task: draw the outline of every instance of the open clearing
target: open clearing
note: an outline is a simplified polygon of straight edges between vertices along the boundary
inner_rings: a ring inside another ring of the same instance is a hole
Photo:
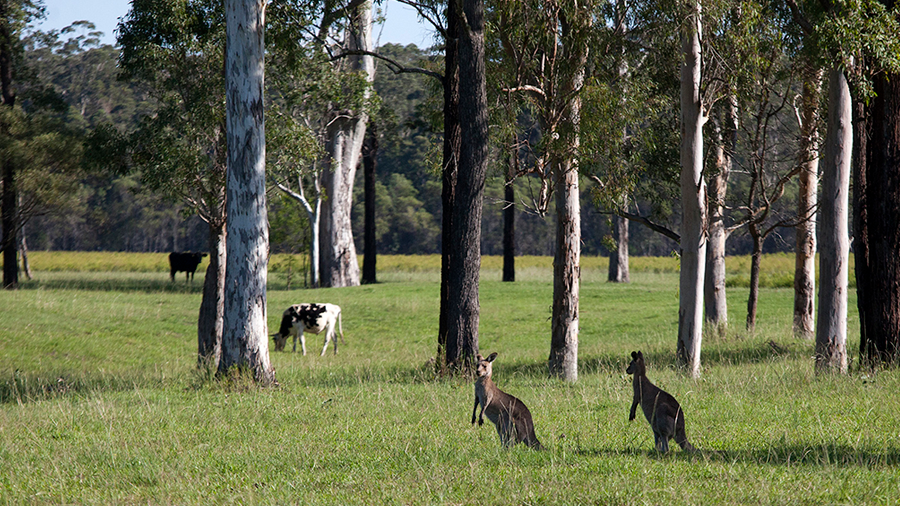
[[[502,450],[493,426],[470,426],[474,394],[471,382],[434,378],[430,361],[436,350],[439,287],[431,264],[411,256],[412,268],[392,267],[378,276],[383,283],[346,289],[288,290],[280,272],[270,278],[268,325],[273,332],[284,308],[298,302],[331,302],[342,306],[347,344],[320,358],[321,339],[308,337],[309,355],[271,352],[280,388],[259,390],[249,385],[210,382],[196,371],[196,322],[203,277],[199,272],[193,284],[171,283],[165,270],[93,272],[60,269],[41,271],[18,291],[0,293],[0,504],[817,504],[897,504],[900,497],[900,373],[854,371],[848,377],[814,376],[811,343],[790,336],[792,289],[764,288],[761,292],[758,329],[752,336],[743,330],[747,289],[729,288],[730,331],[726,337],[704,339],[702,379],[692,381],[673,366],[677,321],[677,274],[666,268],[633,268],[630,285],[608,284],[602,266],[583,267],[578,383],[566,384],[546,378],[552,287],[546,267],[522,266],[515,283],[501,283],[494,270],[486,270],[481,288],[480,350],[499,352],[493,375],[499,387],[525,401],[534,416],[537,434],[548,451]],[[677,397],[686,414],[688,436],[701,453],[657,455],[646,420],[627,421],[632,389],[625,371],[632,350],[644,351],[651,380]],[[852,292],[849,349],[857,359],[858,324]],[[404,263],[396,257],[383,260],[385,266]]]

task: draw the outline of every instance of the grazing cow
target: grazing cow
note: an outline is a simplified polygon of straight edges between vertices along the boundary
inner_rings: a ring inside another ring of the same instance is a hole
[[[171,281],[175,282],[175,274],[178,272],[186,272],[186,280],[193,281],[194,274],[203,257],[208,255],[205,253],[181,252],[173,252],[169,254],[170,272]]]
[[[273,335],[276,351],[283,351],[289,334],[293,336],[293,349],[295,353],[298,336],[300,341],[303,355],[306,355],[304,331],[319,334],[325,332],[324,345],[320,356],[324,356],[330,340],[334,342],[334,353],[337,354],[337,340],[335,336],[335,323],[337,323],[340,334],[341,341],[344,342],[340,307],[334,304],[303,303],[290,306],[284,312],[279,332]]]

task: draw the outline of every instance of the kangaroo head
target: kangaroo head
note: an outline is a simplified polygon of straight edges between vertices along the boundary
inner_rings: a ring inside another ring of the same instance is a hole
[[[479,378],[485,377],[486,378],[490,378],[492,374],[492,364],[493,360],[497,357],[498,353],[494,352],[489,355],[485,360],[479,353],[476,357],[476,376]]]
[[[631,352],[632,360],[626,370],[626,374],[645,375],[645,365],[643,357],[642,352],[638,351],[638,352]]]

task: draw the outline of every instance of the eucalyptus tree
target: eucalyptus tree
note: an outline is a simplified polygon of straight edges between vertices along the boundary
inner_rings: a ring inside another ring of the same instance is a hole
[[[488,122],[485,64],[485,17],[483,0],[451,0],[450,9],[455,9],[459,16],[458,41],[459,88],[458,115],[460,127],[460,144],[453,204],[450,210],[452,225],[449,237],[456,253],[450,256],[449,263],[447,334],[457,342],[447,345],[458,347],[453,353],[459,357],[452,367],[470,374],[474,371],[478,350],[479,312],[479,283],[481,252],[481,222],[485,179],[487,166]]]
[[[546,212],[551,194],[555,192],[556,218],[556,243],[554,261],[554,279],[549,366],[550,375],[569,381],[577,381],[580,268],[580,196],[578,160],[581,111],[581,93],[585,82],[596,4],[550,0],[534,0],[523,2],[498,2],[497,9],[499,43],[507,60],[508,92],[519,95],[526,101],[541,129],[541,141],[536,149],[533,173],[541,179],[542,190],[537,205],[539,212]]]
[[[703,126],[707,119],[707,106],[704,102],[701,79],[703,66],[701,56],[702,22],[701,18],[702,4],[700,0],[690,0],[681,29],[682,45],[681,82],[681,208],[682,212],[681,243],[681,261],[679,291],[679,314],[677,350],[678,361],[685,367],[691,376],[698,377],[700,373],[700,358],[702,338],[703,295],[707,233],[704,225],[706,217],[706,184],[703,175]]]
[[[3,287],[7,289],[16,289],[18,285],[17,237],[21,227],[19,220],[18,168],[14,153],[13,141],[16,117],[21,114],[21,108],[17,109],[16,98],[17,63],[22,50],[21,37],[26,25],[43,14],[42,3],[38,1],[22,0],[0,0],[0,115],[0,143],[0,166],[2,190],[0,190],[0,214],[2,218],[3,237],[2,241],[3,259]]]
[[[900,260],[897,250],[900,238],[896,225],[900,220],[900,182],[897,177],[897,170],[900,165],[900,58],[900,30],[896,1],[869,2],[866,20],[873,35],[863,41],[859,59],[861,74],[870,76],[872,96],[867,100],[858,100],[856,119],[857,128],[854,175],[854,246],[860,328],[860,361],[867,366],[887,365],[894,366],[900,364]],[[867,44],[878,40],[879,45],[872,47]]]
[[[104,132],[124,146],[123,157],[131,168],[140,172],[143,183],[164,195],[181,201],[208,224],[209,264],[206,274],[198,321],[198,360],[216,369],[220,362],[223,327],[226,265],[226,153],[224,56],[225,38],[225,16],[222,3],[217,0],[136,0],[118,27],[118,41],[121,51],[119,62],[123,78],[141,82],[157,107],[154,113],[143,117],[134,133],[122,134],[112,128],[100,129],[94,138],[102,138]]]
[[[256,382],[266,385],[275,383],[275,371],[269,359],[266,294],[268,257],[268,239],[265,173],[265,139],[264,106],[265,0],[225,0],[226,51],[225,68],[227,161],[226,233],[232,238],[227,242],[225,288],[225,313],[223,325],[222,354],[218,373],[225,373],[235,367],[251,371]]]
[[[332,72],[343,96],[350,97],[330,104],[325,112],[326,126],[322,149],[327,156],[321,157],[320,171],[314,171],[323,196],[317,229],[320,252],[318,271],[321,286],[332,287],[360,285],[360,274],[350,220],[354,180],[361,154],[367,122],[376,103],[371,88],[375,70],[372,41],[373,10],[371,0],[356,0],[345,2],[304,2],[293,0],[276,0],[267,6],[275,22],[273,29],[274,45],[327,61],[327,65],[315,67],[321,72]],[[293,191],[299,196],[296,186]]]
[[[863,362],[876,363],[897,354],[887,349],[879,350],[876,341],[897,334],[890,329],[900,328],[900,314],[895,310],[896,286],[890,273],[896,259],[893,242],[886,249],[875,246],[882,240],[878,220],[891,220],[896,199],[892,197],[891,179],[880,179],[879,168],[870,169],[870,151],[883,149],[884,142],[870,143],[869,116],[878,117],[866,108],[872,103],[873,83],[900,70],[900,26],[895,12],[875,0],[825,5],[814,2],[799,3],[789,0],[789,4],[795,21],[802,29],[817,55],[831,63],[828,69],[828,114],[824,155],[822,159],[823,187],[820,208],[820,270],[819,308],[816,330],[816,372],[847,372],[846,341],[849,240],[848,229],[849,185],[851,160],[855,158],[855,243],[858,292],[861,326],[861,357]],[[853,134],[853,94],[861,112],[855,119],[858,136]],[[893,95],[888,87],[882,90],[880,101]],[[881,111],[891,103],[889,98],[877,104]],[[877,273],[875,265],[885,265],[885,270]],[[890,232],[883,238],[890,242]]]

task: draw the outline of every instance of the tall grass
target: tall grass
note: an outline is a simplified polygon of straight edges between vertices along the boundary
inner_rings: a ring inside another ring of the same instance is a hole
[[[46,272],[68,272],[169,273],[168,253],[52,252],[30,252],[30,261],[35,269]],[[441,255],[378,255],[377,260],[379,280],[393,281],[433,281],[440,278]],[[786,253],[765,254],[761,263],[761,286],[771,288],[789,288],[793,286],[794,256]],[[286,284],[289,276],[293,287],[302,286],[308,262],[305,254],[273,254],[269,260],[269,272],[273,282]],[[522,256],[515,258],[516,272],[521,278],[547,280],[552,274],[552,257]],[[675,257],[630,257],[630,272],[661,274],[679,272],[679,259]],[[732,256],[726,258],[727,274],[727,285],[731,287],[749,287],[750,256]],[[581,263],[582,274],[584,281],[604,281],[607,275],[608,257],[584,256]],[[482,261],[482,276],[489,280],[501,280],[503,260],[502,256],[483,256]],[[204,273],[209,261],[206,257],[198,268],[198,274]],[[855,286],[855,277],[851,263],[850,275],[851,286]],[[183,279],[184,273],[178,273],[178,279]],[[361,255],[359,261],[361,266],[363,259]]]
[[[0,504],[248,504],[896,504],[900,498],[900,375],[892,370],[838,377],[814,375],[811,343],[791,337],[791,289],[767,288],[761,292],[758,330],[751,335],[741,329],[746,289],[728,288],[731,329],[725,337],[704,340],[702,377],[695,381],[679,373],[674,360],[678,300],[676,272],[632,269],[633,283],[622,285],[587,280],[582,285],[578,383],[568,384],[546,378],[552,286],[546,273],[550,264],[536,265],[533,279],[524,260],[516,284],[485,279],[481,287],[480,349],[500,352],[494,368],[497,385],[526,402],[534,416],[537,434],[548,451],[502,450],[494,428],[469,425],[474,394],[469,381],[435,378],[430,361],[436,349],[438,286],[433,280],[393,281],[347,289],[289,290],[282,284],[270,284],[268,318],[271,329],[288,303],[325,300],[343,306],[346,344],[320,358],[313,343],[309,355],[271,353],[280,387],[262,390],[239,382],[208,382],[196,368],[196,320],[202,283],[169,282],[167,272],[40,272],[20,290],[0,294]],[[650,379],[677,397],[685,410],[688,435],[700,453],[657,455],[645,420],[627,421],[632,389],[624,370],[630,350],[644,350]],[[856,316],[851,318],[851,349],[858,347]],[[408,258],[412,265],[430,259]]]

